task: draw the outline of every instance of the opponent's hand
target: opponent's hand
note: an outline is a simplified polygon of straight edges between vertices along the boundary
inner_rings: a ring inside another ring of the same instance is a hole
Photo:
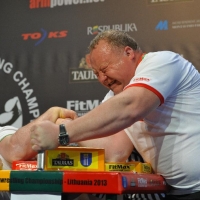
[[[57,119],[61,118],[62,119],[68,118],[72,119],[76,119],[78,117],[75,111],[67,109],[60,107],[53,107],[49,109],[38,118],[37,121],[41,121],[48,120],[54,123],[58,120]]]
[[[63,119],[62,118],[58,118],[55,123],[59,125],[62,124],[66,124],[70,122],[71,121],[73,120],[71,118],[67,118]]]
[[[49,121],[41,121],[31,127],[31,133],[30,138],[31,136],[31,141],[32,149],[35,151],[40,151],[50,149],[54,149],[58,147],[59,145],[58,138],[59,130],[59,126]]]

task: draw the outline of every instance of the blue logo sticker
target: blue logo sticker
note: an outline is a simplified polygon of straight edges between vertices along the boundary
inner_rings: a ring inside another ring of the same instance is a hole
[[[80,156],[80,161],[82,165],[82,166],[87,167],[91,165],[92,161],[92,153],[81,153]]]
[[[122,177],[122,186],[125,188],[127,188],[127,178],[123,176]]]
[[[167,20],[161,21],[163,20],[159,21],[159,22],[156,26],[155,30],[168,30],[168,21]]]

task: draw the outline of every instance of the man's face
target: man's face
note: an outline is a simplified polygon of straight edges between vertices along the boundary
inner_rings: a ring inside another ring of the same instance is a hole
[[[132,58],[128,52],[127,51],[128,46],[127,48],[112,48],[106,41],[102,40],[101,40],[96,47],[90,54],[90,64],[100,83],[114,92],[114,94],[117,94],[123,91],[123,89],[130,81],[134,74],[135,70],[133,65]]]

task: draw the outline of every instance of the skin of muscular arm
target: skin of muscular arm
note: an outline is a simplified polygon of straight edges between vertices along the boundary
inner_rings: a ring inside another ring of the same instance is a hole
[[[77,143],[79,147],[86,147],[101,148],[105,149],[105,161],[108,162],[125,162],[128,158],[132,151],[134,147],[131,141],[123,129],[122,131],[121,131],[117,133],[116,134],[101,138],[94,139],[83,141]],[[68,122],[72,120],[70,119],[58,119],[56,122],[56,124],[63,124]]]
[[[119,94],[116,95],[83,116],[71,121],[66,121],[65,124],[71,142],[77,142],[99,138],[106,137],[119,132],[130,126],[137,121],[142,119],[159,106],[160,100],[156,94],[146,88],[140,87],[134,87],[128,88]],[[35,151],[47,149],[51,149],[56,148],[59,144],[55,138],[57,138],[59,133],[59,126],[47,121],[46,121],[32,127],[31,141],[32,147]]]
[[[4,159],[11,163],[16,160],[30,160],[36,156],[37,152],[33,151],[31,147],[30,138],[30,130],[33,125],[38,123],[42,121],[48,120],[54,123],[55,123],[58,118],[66,118],[66,117],[74,119],[77,117],[75,112],[73,111],[58,107],[53,107],[49,109],[39,117],[28,124],[18,129],[14,134],[6,136],[0,143],[0,153]]]
[[[125,162],[128,158],[132,151],[134,147],[131,141],[125,132],[126,131],[121,131],[113,135],[107,137],[89,140],[78,142],[79,147],[87,147],[100,148],[104,148],[105,150],[105,162]],[[63,124],[67,123],[71,121],[71,119],[58,119],[56,122],[56,124]],[[90,200],[94,199],[98,199],[97,198],[89,194],[88,193],[88,197]],[[74,197],[73,195],[69,198],[73,199],[77,197],[77,194],[73,194],[75,195]]]
[[[71,141],[74,142],[108,136],[116,133],[128,127],[137,121],[142,119],[159,106],[160,100],[157,95],[156,95],[151,91],[145,88],[141,87],[130,87],[119,94],[108,100],[104,103],[94,109],[90,112],[80,118],[77,119],[66,124],[66,127],[69,133]]]
[[[131,141],[125,132],[126,131],[121,131],[113,135],[102,138],[95,139],[83,141],[78,143],[80,147],[81,146],[85,147],[104,148],[105,150],[105,162],[124,162],[126,161],[133,150],[134,147]]]

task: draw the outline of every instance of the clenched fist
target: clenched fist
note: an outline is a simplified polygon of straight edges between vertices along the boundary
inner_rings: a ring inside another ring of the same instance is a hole
[[[58,140],[59,130],[59,126],[49,121],[43,121],[35,125],[33,125],[31,129],[31,141],[32,149],[35,151],[40,151],[50,149],[54,149],[58,147],[59,145]]]

